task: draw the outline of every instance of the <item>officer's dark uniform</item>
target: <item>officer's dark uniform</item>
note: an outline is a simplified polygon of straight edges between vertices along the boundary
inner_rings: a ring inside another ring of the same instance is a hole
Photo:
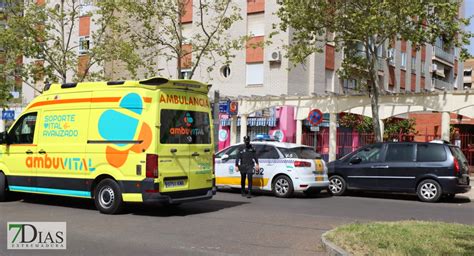
[[[245,143],[245,147],[241,148],[237,154],[236,165],[241,174],[241,182],[242,196],[245,196],[245,180],[247,175],[248,181],[248,197],[251,197],[252,183],[253,169],[255,165],[258,165],[258,160],[256,156],[256,150],[251,146],[249,137],[245,135],[244,139]]]

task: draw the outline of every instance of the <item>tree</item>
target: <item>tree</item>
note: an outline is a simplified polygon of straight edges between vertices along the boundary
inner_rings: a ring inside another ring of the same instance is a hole
[[[470,34],[463,30],[463,26],[469,23],[469,19],[459,18],[458,13],[461,1],[431,0],[406,1],[392,0],[323,0],[301,1],[283,0],[277,15],[281,18],[280,28],[285,31],[292,30],[292,41],[287,47],[289,59],[295,63],[303,62],[311,54],[315,52],[321,52],[325,43],[333,43],[338,51],[344,50],[344,57],[341,68],[338,73],[342,79],[356,79],[361,86],[371,99],[372,119],[373,127],[377,142],[382,140],[382,135],[380,130],[378,100],[381,88],[377,65],[379,59],[389,60],[386,53],[388,45],[396,40],[410,41],[417,49],[426,44],[433,44],[437,37],[441,37],[449,44],[460,47],[468,42]],[[462,50],[462,57],[466,56],[467,50]]]
[[[192,78],[199,66],[209,72],[213,69],[220,60],[217,56],[224,57],[224,62],[228,64],[233,57],[232,49],[242,48],[244,37],[232,39],[228,32],[232,25],[241,18],[239,8],[229,0],[204,0],[194,1],[194,6],[192,0],[174,0],[152,1],[148,0],[138,1],[121,0],[119,4],[123,18],[119,28],[115,33],[123,33],[129,36],[129,42],[133,45],[133,49],[137,49],[141,61],[139,66],[144,69],[144,76],[153,76],[158,75],[160,70],[164,68],[163,61],[176,67],[175,77],[184,78],[182,71],[183,67],[190,70],[187,76],[188,79]],[[192,23],[185,25],[187,17],[192,17]],[[192,26],[192,29],[185,31],[184,26]]]
[[[38,4],[34,1],[7,1],[5,10],[6,16],[6,27],[0,31],[0,42],[6,53],[5,64],[3,72],[21,78],[23,82],[38,90],[34,85],[46,78],[50,82],[64,82],[106,79],[102,67],[105,61],[119,58],[125,62],[136,61],[129,56],[120,55],[116,50],[118,44],[125,48],[126,43],[118,41],[112,34],[108,33],[117,19],[115,1],[111,0],[98,1],[97,5],[88,12],[84,9],[86,6],[80,5],[78,0],[67,0],[56,1],[54,5]],[[88,15],[92,16],[91,21],[97,28],[91,32],[88,41],[78,41],[79,17]],[[24,61],[15,61],[18,57],[23,58]],[[78,53],[81,45],[82,52]]]

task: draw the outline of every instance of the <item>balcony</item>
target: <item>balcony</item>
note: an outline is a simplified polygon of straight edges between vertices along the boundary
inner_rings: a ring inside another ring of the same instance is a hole
[[[436,57],[443,60],[448,62],[449,63],[454,63],[454,55],[448,52],[447,52],[441,48],[436,46],[433,46],[434,52],[435,57]]]
[[[448,90],[453,88],[453,85],[450,83],[446,81],[434,78],[433,79],[433,84],[434,88],[441,90]]]

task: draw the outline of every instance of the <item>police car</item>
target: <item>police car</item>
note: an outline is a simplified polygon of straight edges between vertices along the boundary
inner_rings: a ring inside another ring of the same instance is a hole
[[[329,183],[326,164],[319,154],[314,151],[311,147],[292,143],[286,143],[271,141],[254,141],[250,144],[255,148],[259,162],[260,170],[254,170],[254,174],[252,183],[254,188],[266,191],[272,191],[276,197],[291,197],[297,190],[306,194],[317,194],[322,190],[328,188]],[[215,166],[216,184],[217,188],[241,188],[241,180],[240,173],[235,170],[235,164],[238,150],[245,145],[240,143],[222,150],[216,154]]]

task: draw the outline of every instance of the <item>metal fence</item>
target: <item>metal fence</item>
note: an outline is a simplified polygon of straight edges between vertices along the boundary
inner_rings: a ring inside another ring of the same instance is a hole
[[[371,133],[345,132],[337,132],[336,139],[336,157],[339,158],[361,147],[375,142],[375,136]],[[326,129],[317,133],[303,133],[302,144],[313,147],[317,152],[321,154],[326,161],[328,161],[329,155],[329,133]],[[425,134],[392,134],[384,136],[386,141],[397,141],[402,142],[407,141],[424,142],[428,142],[439,138],[439,135]],[[460,134],[460,147],[469,162],[469,165],[474,166],[474,134]],[[455,144],[454,138],[451,143]]]

